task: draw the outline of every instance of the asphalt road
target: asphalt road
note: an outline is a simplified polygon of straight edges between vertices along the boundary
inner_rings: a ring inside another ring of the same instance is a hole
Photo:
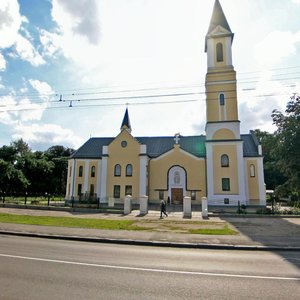
[[[291,251],[283,252],[210,250],[165,248],[88,243],[7,236],[0,236],[0,299],[57,299],[177,299],[299,299],[300,291],[300,253]]]

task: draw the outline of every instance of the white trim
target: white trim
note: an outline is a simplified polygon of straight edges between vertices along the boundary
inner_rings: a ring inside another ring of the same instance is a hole
[[[71,182],[70,191],[70,197],[73,197],[71,196],[75,197],[74,192],[74,187],[76,183],[75,181],[76,175],[76,171],[75,169],[76,165],[76,161],[74,158],[72,161],[72,171],[71,180],[70,184]]]
[[[172,188],[179,188],[183,189],[183,197],[187,196],[186,195],[186,189],[187,179],[186,177],[187,175],[183,167],[179,166],[174,166],[170,168],[168,174],[168,196],[171,200],[172,192],[171,194]],[[174,176],[175,172],[179,172],[180,182],[178,183],[177,184],[174,180]]]
[[[147,145],[141,145],[140,148],[140,155],[141,153],[140,160],[140,166],[139,183],[140,183],[139,188],[139,194],[140,196],[144,196],[147,195],[147,170],[148,158],[145,154],[147,149],[146,146]]]
[[[237,156],[238,162],[237,160],[238,166],[238,172],[237,177],[238,175],[239,188],[239,192],[241,199],[240,198],[241,204],[246,204],[246,179],[244,175],[245,174],[244,169],[243,149],[243,142],[239,142],[237,146]]]
[[[238,82],[235,80],[228,80],[224,81],[211,81],[207,82],[209,81],[206,82],[206,86],[215,85],[232,84],[232,83],[236,84]]]
[[[101,179],[102,181],[101,175],[102,165],[102,161],[100,160],[98,160],[97,172],[97,176],[96,189],[97,197],[100,197],[101,191]]]
[[[231,37],[227,37],[225,38],[226,50],[226,65],[230,65],[231,67],[232,63],[232,49],[231,45],[232,39]]]
[[[257,172],[259,188],[259,195],[260,205],[266,205],[266,193],[264,180],[263,163],[263,159],[264,158],[261,157],[257,158]]]
[[[206,140],[212,140],[214,135],[216,131],[223,129],[227,129],[233,132],[235,136],[235,139],[241,139],[240,134],[240,122],[236,122],[232,121],[234,122],[225,122],[207,123],[206,126]]]
[[[102,165],[101,172],[100,189],[100,199],[106,198],[107,194],[107,171],[108,157],[102,157]]]
[[[214,183],[213,168],[213,159],[212,148],[212,144],[210,143],[206,143],[206,148],[207,166],[207,194],[208,202],[213,196],[213,187]]]

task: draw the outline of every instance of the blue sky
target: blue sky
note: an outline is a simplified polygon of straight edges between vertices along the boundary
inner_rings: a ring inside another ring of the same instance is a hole
[[[204,42],[212,11],[214,0],[5,0],[0,0],[0,147],[22,137],[33,150],[45,150],[54,145],[62,145],[76,149],[91,136],[117,136],[125,110],[128,105],[133,136],[149,136],[172,135],[178,132],[186,136],[190,135],[205,134],[205,101],[204,86],[206,70],[206,55],[204,51]],[[273,132],[271,113],[275,108],[283,111],[290,96],[300,91],[300,0],[220,0],[230,26],[235,35],[233,45],[233,64],[237,72],[239,113],[242,134],[256,128]]]

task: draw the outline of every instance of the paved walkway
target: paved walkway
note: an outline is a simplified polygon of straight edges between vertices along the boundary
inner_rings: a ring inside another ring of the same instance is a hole
[[[24,225],[18,224],[0,223],[0,233],[5,234],[12,234],[53,238],[71,239],[75,240],[133,244],[186,247],[193,247],[235,249],[260,249],[296,250],[300,251],[300,217],[296,218],[286,217],[259,217],[241,216],[212,215],[208,218],[210,222],[227,222],[230,227],[238,231],[238,235],[208,235],[177,233],[173,232],[108,230],[58,227],[50,226]],[[138,211],[134,211],[128,215],[111,214],[87,212],[57,211],[26,209],[6,208],[0,207],[0,213],[45,216],[60,216],[82,218],[89,218],[112,219],[122,220],[127,219],[159,220],[160,212],[156,211],[150,211],[146,216],[140,216]],[[195,222],[203,219],[200,212],[194,212],[191,219],[183,219],[182,212],[171,212],[167,220]]]

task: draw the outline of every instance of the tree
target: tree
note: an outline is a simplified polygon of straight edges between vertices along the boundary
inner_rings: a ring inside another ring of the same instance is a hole
[[[69,148],[65,148],[64,146],[57,145],[51,147],[45,152],[49,160],[51,160],[54,164],[53,174],[51,184],[51,191],[52,193],[61,194],[65,193],[66,188],[67,172],[68,160],[71,155],[74,151],[74,150]]]
[[[288,179],[283,173],[280,167],[278,154],[276,149],[277,141],[277,137],[274,133],[270,133],[265,131],[261,131],[257,128],[254,132],[262,146],[263,153],[264,159],[264,176],[266,187],[267,189],[274,190],[279,186],[280,186]]]
[[[287,178],[287,180],[281,185],[280,190],[288,192],[297,192],[300,196],[300,95],[295,95],[290,98],[288,103],[284,114],[277,110],[273,110],[272,114],[273,122],[277,127],[275,134],[277,139],[276,151],[279,158],[278,162],[281,169]]]

